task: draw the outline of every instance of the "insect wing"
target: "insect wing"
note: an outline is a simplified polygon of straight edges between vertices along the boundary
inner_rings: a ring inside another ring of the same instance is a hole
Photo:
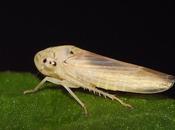
[[[168,89],[172,86],[172,82],[174,82],[174,79],[172,80],[170,75],[165,74],[157,71],[136,65],[131,64],[116,60],[96,54],[86,51],[82,52],[74,55],[66,60],[67,65],[66,68],[70,75],[75,78],[81,81],[82,82],[87,82],[92,84],[98,87],[109,90],[116,90],[129,92],[144,93],[155,93],[164,91]]]

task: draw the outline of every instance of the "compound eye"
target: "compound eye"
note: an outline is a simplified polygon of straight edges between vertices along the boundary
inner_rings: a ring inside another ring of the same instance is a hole
[[[44,60],[43,58],[43,63],[46,63],[47,61],[46,57]]]

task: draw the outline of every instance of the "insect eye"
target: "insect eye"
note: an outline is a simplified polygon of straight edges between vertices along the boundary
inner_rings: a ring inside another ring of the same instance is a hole
[[[43,58],[43,63],[46,63],[47,61],[46,57],[44,60]]]

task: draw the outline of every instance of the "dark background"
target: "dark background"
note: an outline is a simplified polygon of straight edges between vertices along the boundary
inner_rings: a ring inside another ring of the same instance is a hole
[[[84,49],[103,55],[120,60],[148,67],[170,74],[175,75],[174,50],[174,22],[173,1],[168,1],[160,2],[162,1],[140,3],[136,2],[122,2],[118,1],[117,3],[89,3],[91,4],[86,3],[81,5],[63,4],[31,6],[29,4],[19,5],[8,5],[0,8],[0,16],[0,71],[12,70],[13,71],[22,71],[37,72],[33,62],[33,57],[37,51],[51,46],[55,46],[67,44],[72,44]]]

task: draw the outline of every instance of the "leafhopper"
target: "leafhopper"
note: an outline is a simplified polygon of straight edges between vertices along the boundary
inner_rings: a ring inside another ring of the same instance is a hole
[[[124,102],[114,95],[102,90],[122,91],[126,92],[139,93],[149,94],[162,92],[167,90],[172,87],[175,81],[174,76],[159,72],[151,69],[136,65],[116,60],[96,54],[79,48],[71,45],[60,46],[52,47],[48,48],[37,53],[34,58],[34,61],[37,68],[42,74],[46,76],[34,89],[24,91],[24,94],[31,93],[38,91],[46,81],[59,85],[63,86],[83,108],[87,115],[87,110],[84,104],[74,93],[70,88],[77,88],[81,87],[89,90],[109,98],[113,100],[117,100],[119,102],[123,105],[128,107],[132,107],[131,105]]]

